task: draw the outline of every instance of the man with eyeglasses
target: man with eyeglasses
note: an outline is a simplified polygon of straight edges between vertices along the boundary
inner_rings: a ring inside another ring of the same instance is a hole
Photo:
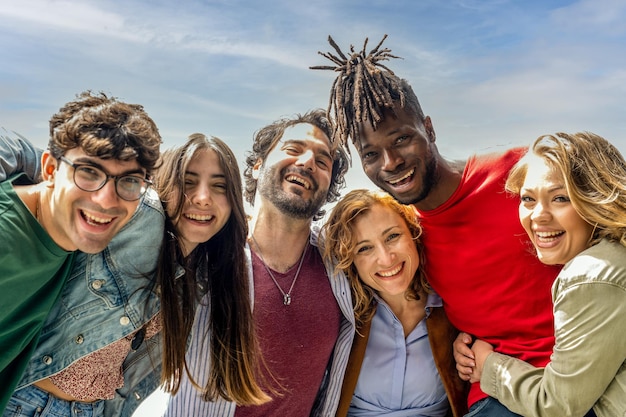
[[[66,332],[78,355],[91,350],[101,337],[117,337],[97,329],[80,328],[80,316],[90,314],[89,305],[83,300],[93,291],[97,300],[111,308],[112,318],[123,333],[132,328],[139,319],[132,311],[124,311],[129,301],[107,296],[108,292],[98,292],[107,286],[120,285],[114,278],[128,273],[119,271],[128,263],[137,269],[137,280],[155,258],[158,246],[149,248],[151,254],[144,259],[120,258],[113,262],[108,253],[114,243],[122,249],[130,237],[121,242],[111,241],[139,210],[145,210],[150,175],[158,161],[161,138],[155,124],[140,105],[128,104],[102,94],[83,93],[65,105],[50,119],[50,138],[48,148],[41,157],[41,178],[31,178],[24,173],[11,176],[0,184],[0,329],[0,380],[3,385],[0,396],[0,412],[4,409],[19,382],[27,400],[48,395],[63,398],[63,393],[48,377],[70,365],[74,359],[66,354],[65,349],[55,350],[56,339],[49,334]],[[151,197],[153,210],[156,214],[155,232],[162,231],[163,215],[157,198]],[[129,298],[146,294],[138,290],[136,294],[124,294]],[[55,317],[58,322],[47,325],[49,316]],[[2,149],[3,156],[12,149]]]

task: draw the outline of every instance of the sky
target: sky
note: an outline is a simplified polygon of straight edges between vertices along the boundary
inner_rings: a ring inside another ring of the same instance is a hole
[[[256,131],[273,120],[327,105],[334,72],[309,70],[310,66],[330,63],[317,52],[332,50],[326,39],[331,35],[343,50],[361,49],[367,37],[369,50],[387,33],[384,45],[400,58],[385,62],[395,73],[409,81],[434,125],[440,154],[451,159],[464,159],[473,154],[527,144],[541,134],[587,130],[602,135],[626,153],[626,25],[626,3],[621,0],[446,0],[276,0],[260,2],[249,0],[19,0],[0,0],[0,126],[19,132],[43,148],[48,143],[47,121],[61,106],[83,90],[102,91],[128,102],[142,104],[159,127],[166,148],[184,143],[189,134],[197,132],[220,137],[231,146],[241,165]],[[368,185],[357,156],[347,178],[349,189]]]
[[[372,48],[387,33],[384,45],[401,58],[386,63],[398,76],[408,79],[435,127],[440,154],[451,159],[463,159],[473,154],[528,144],[542,133],[592,131],[612,141],[622,152],[626,151],[626,4],[621,0],[306,0],[277,0],[258,2],[251,0],[18,0],[0,0],[0,125],[24,135],[43,148],[48,140],[47,122],[53,113],[83,90],[102,91],[128,102],[142,104],[159,127],[165,148],[183,143],[189,134],[197,132],[220,137],[228,143],[242,163],[255,131],[276,119],[327,105],[333,72],[309,70],[309,66],[329,63],[317,51],[332,51],[326,39],[330,34],[345,52],[351,44],[360,50],[368,37]],[[368,187],[357,157],[348,176],[348,188]]]

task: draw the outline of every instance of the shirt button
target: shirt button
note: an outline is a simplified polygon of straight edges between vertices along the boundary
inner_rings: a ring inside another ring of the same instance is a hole
[[[82,334],[81,334],[75,337],[75,343],[78,344],[82,344],[84,342],[84,338]]]
[[[128,317],[124,316],[121,318],[120,319],[120,323],[122,326],[126,326],[130,323],[130,319]]]
[[[98,290],[103,286],[104,282],[103,280],[95,280],[92,284],[92,288],[96,290]]]
[[[47,365],[48,365],[52,364],[53,360],[51,356],[47,355],[46,355],[42,358],[42,362]]]

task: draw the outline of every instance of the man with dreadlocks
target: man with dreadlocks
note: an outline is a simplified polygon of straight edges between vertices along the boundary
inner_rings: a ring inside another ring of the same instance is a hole
[[[381,63],[395,57],[388,48],[380,48],[387,35],[368,54],[366,38],[362,51],[356,51],[352,45],[346,55],[329,36],[329,42],[337,53],[319,53],[333,62],[335,66],[318,66],[311,69],[330,69],[338,74],[332,86],[328,112],[336,121],[334,136],[347,150],[349,137],[358,152],[364,171],[372,182],[395,197],[401,203],[414,205],[423,227],[427,277],[431,286],[442,297],[449,320],[459,329],[492,344],[497,351],[526,361],[540,368],[548,364],[554,341],[550,289],[559,269],[542,265],[529,249],[531,245],[518,220],[518,201],[506,195],[503,187],[509,170],[524,153],[526,149],[512,149],[500,154],[473,156],[463,163],[448,161],[439,154],[434,127],[430,117],[424,115],[419,102],[408,82]],[[468,402],[472,416],[518,416],[481,391],[479,382],[470,387]],[[443,380],[459,376],[444,374],[452,367],[438,366]],[[461,344],[457,348],[471,357],[471,351]]]

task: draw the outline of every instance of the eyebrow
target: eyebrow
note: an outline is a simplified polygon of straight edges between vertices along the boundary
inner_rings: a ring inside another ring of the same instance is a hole
[[[184,176],[188,175],[196,177],[200,177],[202,176],[201,174],[194,171],[186,170]],[[226,178],[226,175],[222,173],[217,173],[219,174],[212,174],[211,173],[210,178]]]
[[[562,190],[567,190],[564,184],[558,184],[554,186],[549,188],[548,191],[550,193]],[[521,192],[525,191],[528,192],[537,192],[537,188],[536,187],[534,188],[522,187],[520,191]]]
[[[115,175],[112,174],[99,163],[93,160],[86,157],[79,157],[71,161],[75,164],[84,165],[89,165],[97,168],[101,170],[106,174],[110,176],[120,177],[122,176],[126,176],[134,174],[140,174],[145,176],[148,173],[142,168],[133,169],[125,171]]]
[[[390,232],[391,231],[396,228],[397,228],[401,227],[397,225],[394,225],[382,231],[381,236],[383,236]],[[363,243],[369,242],[369,240],[367,239],[365,240],[356,242],[356,245],[359,245]]]
[[[287,140],[282,140],[284,144],[297,144],[301,146],[306,147],[307,142],[306,140],[298,139],[285,139]],[[318,153],[332,161],[333,161],[333,159],[329,152],[325,150],[318,152]]]

